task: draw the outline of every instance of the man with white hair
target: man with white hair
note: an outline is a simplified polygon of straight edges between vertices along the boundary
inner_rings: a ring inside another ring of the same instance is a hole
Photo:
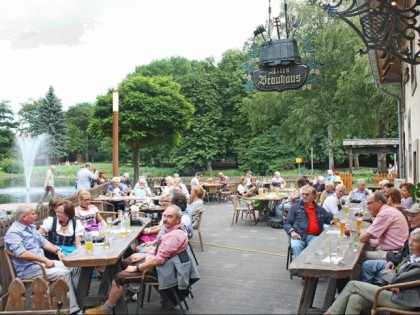
[[[125,185],[126,187],[127,185],[127,189],[132,189],[134,186],[132,182],[129,178],[129,173],[125,172],[127,173],[124,173],[121,179],[121,184]]]
[[[327,181],[325,182],[330,181],[334,183],[335,179],[334,177],[333,170],[329,169],[327,172],[327,176],[325,176],[325,181]]]
[[[119,176],[115,176],[114,178],[113,176],[111,183],[108,187],[106,193],[108,195],[110,195],[114,197],[125,196],[127,195],[127,186],[124,185],[120,183],[120,178]],[[122,200],[116,201],[112,200],[111,202],[117,209],[118,210],[122,210],[124,211],[126,203]]]
[[[70,300],[70,310],[71,314],[79,312],[79,307],[74,292],[74,287],[77,286],[80,274],[78,268],[67,268],[61,261],[64,256],[60,249],[55,246],[39,233],[35,225],[36,215],[34,207],[29,204],[22,204],[17,207],[15,217],[15,221],[9,228],[4,238],[5,243],[5,247],[13,253],[15,257],[12,257],[12,263],[19,279],[34,279],[39,276],[42,276],[42,270],[34,261],[45,264],[47,276],[49,281],[55,281],[61,278],[65,280],[69,287],[68,296]],[[50,252],[56,254],[60,260],[51,260],[45,257],[44,251]]]
[[[338,184],[335,188],[335,193],[331,195],[326,198],[323,204],[324,209],[334,215],[342,208],[342,198],[345,192],[345,186],[342,184]]]
[[[359,179],[357,182],[357,188],[351,191],[349,195],[347,200],[348,200],[353,203],[360,203],[367,200],[368,198],[372,193],[370,190],[366,189],[366,183],[363,179]]]
[[[333,195],[335,191],[335,187],[333,182],[329,181],[328,180],[325,184],[325,188],[323,192],[322,192],[320,196],[319,203],[320,205],[324,205],[323,204],[327,197]]]
[[[139,181],[138,182],[135,186],[132,192],[136,197],[144,198],[153,196],[149,187],[147,187],[147,183],[144,177],[139,177]]]

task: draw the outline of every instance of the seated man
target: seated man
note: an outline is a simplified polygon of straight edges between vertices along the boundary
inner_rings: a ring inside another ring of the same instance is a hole
[[[134,187],[133,183],[129,178],[129,173],[124,173],[121,179],[121,184],[125,185],[126,186],[128,190],[130,190]]]
[[[360,203],[367,200],[368,196],[371,195],[371,191],[367,189],[366,188],[366,184],[364,180],[360,178],[357,182],[357,188],[351,191],[349,195],[347,200],[353,203]]]
[[[224,172],[219,172],[218,174],[220,181],[219,179],[220,188],[218,188],[219,200],[221,200],[223,199],[223,195],[222,192],[229,191],[229,181],[227,176],[222,173]]]
[[[302,201],[293,205],[287,216],[283,227],[287,233],[291,236],[291,246],[295,257],[299,256],[302,251],[322,232],[324,223],[327,224],[331,224],[333,218],[332,214],[328,212],[322,207],[315,203],[316,191],[313,187],[308,186],[303,189],[302,196]]]
[[[106,193],[107,195],[111,195],[113,197],[127,196],[127,186],[120,183],[120,177],[116,176],[117,177],[113,177],[111,183],[108,187]],[[117,201],[119,200],[113,201],[113,200],[109,202],[111,202],[117,210],[122,210],[124,211],[126,203],[122,200]]]
[[[319,202],[319,206],[320,204],[322,206],[327,197],[333,195],[335,191],[335,186],[333,182],[329,181],[328,181],[326,182],[325,183],[325,188],[322,192],[320,196]]]
[[[187,249],[188,245],[188,239],[186,231],[181,226],[182,211],[177,205],[169,205],[163,214],[163,224],[165,228],[165,232],[157,243],[155,248],[146,254],[133,254],[126,262],[127,266],[126,269],[116,274],[113,281],[109,296],[105,303],[95,308],[86,310],[84,314],[112,314],[115,305],[124,292],[124,285],[127,284],[141,281],[142,273],[145,269],[150,269],[163,264],[170,258]],[[154,276],[157,277],[156,271],[154,271]]]
[[[388,251],[385,256],[383,260],[367,260],[363,263],[361,273],[360,280],[364,282],[380,285],[382,280],[382,273],[386,270],[391,269],[395,269],[398,264],[409,256],[409,246],[408,241],[405,244],[403,249],[399,251]],[[405,210],[407,216],[411,231],[415,230],[416,228],[420,228],[420,204],[416,204],[410,209]]]
[[[42,275],[42,271],[38,265],[32,262],[35,261],[45,264],[48,280],[55,281],[60,278],[64,279],[67,283],[69,287],[68,296],[70,300],[70,312],[76,314],[79,310],[73,288],[77,285],[79,276],[79,268],[67,268],[61,261],[51,260],[45,257],[44,250],[55,254],[61,259],[65,256],[59,249],[46,239],[38,232],[34,223],[37,216],[33,206],[29,204],[24,204],[17,207],[15,221],[9,228],[4,238],[5,242],[5,247],[13,253],[16,257],[12,257],[12,262],[17,275],[20,279],[33,279]]]
[[[376,192],[368,196],[366,205],[368,210],[373,217],[375,217],[372,224],[365,231],[361,231],[359,238],[361,242],[366,243],[365,247],[367,251],[373,251],[382,250],[376,254],[367,252],[365,256],[369,259],[381,259],[385,253],[382,251],[401,250],[404,246],[409,234],[407,221],[403,214],[398,210],[386,204],[386,200],[382,193]]]
[[[144,198],[148,197],[152,197],[152,195],[151,191],[149,187],[147,187],[147,183],[145,179],[141,177],[140,177],[138,182],[135,186],[132,192],[136,197]]]
[[[335,189],[335,193],[332,195],[328,196],[325,200],[323,204],[323,206],[326,210],[334,215],[339,211],[342,209],[342,198],[345,192],[345,186],[342,184],[338,184]]]
[[[325,314],[361,314],[362,310],[372,307],[375,294],[379,287],[372,284],[359,281],[350,281],[341,292],[335,301]],[[386,272],[382,280],[387,284],[397,284],[416,280],[420,279],[420,229],[416,229],[411,233],[409,243],[411,254],[407,262],[401,265],[396,272],[394,270]],[[385,306],[403,310],[409,310],[416,307],[420,307],[420,286],[403,289],[396,288],[382,291],[378,300],[378,306]]]

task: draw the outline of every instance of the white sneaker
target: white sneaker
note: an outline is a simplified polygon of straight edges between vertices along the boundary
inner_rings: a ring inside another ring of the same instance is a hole
[[[133,295],[132,298],[133,301],[137,301],[138,299],[138,293],[137,293]]]

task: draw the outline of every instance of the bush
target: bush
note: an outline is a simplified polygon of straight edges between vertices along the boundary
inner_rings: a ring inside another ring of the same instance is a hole
[[[21,161],[14,159],[7,158],[2,161],[0,165],[2,169],[6,172],[10,174],[18,174],[23,172],[24,170]]]

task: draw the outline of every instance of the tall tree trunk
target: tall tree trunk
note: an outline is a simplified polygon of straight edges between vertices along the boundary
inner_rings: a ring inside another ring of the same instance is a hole
[[[136,144],[132,144],[131,146],[133,154],[133,162],[134,174],[133,183],[135,183],[138,181],[140,172],[139,171],[139,157],[140,145]]]
[[[328,145],[328,149],[329,165],[329,169],[334,169],[334,161],[333,142],[332,127],[331,123],[328,123],[327,129]]]
[[[207,162],[207,171],[209,172],[213,171],[212,170],[211,162]]]
[[[354,161],[353,159],[354,163],[354,167],[355,169],[359,169],[360,167],[359,158],[359,154],[355,154],[354,157]]]

